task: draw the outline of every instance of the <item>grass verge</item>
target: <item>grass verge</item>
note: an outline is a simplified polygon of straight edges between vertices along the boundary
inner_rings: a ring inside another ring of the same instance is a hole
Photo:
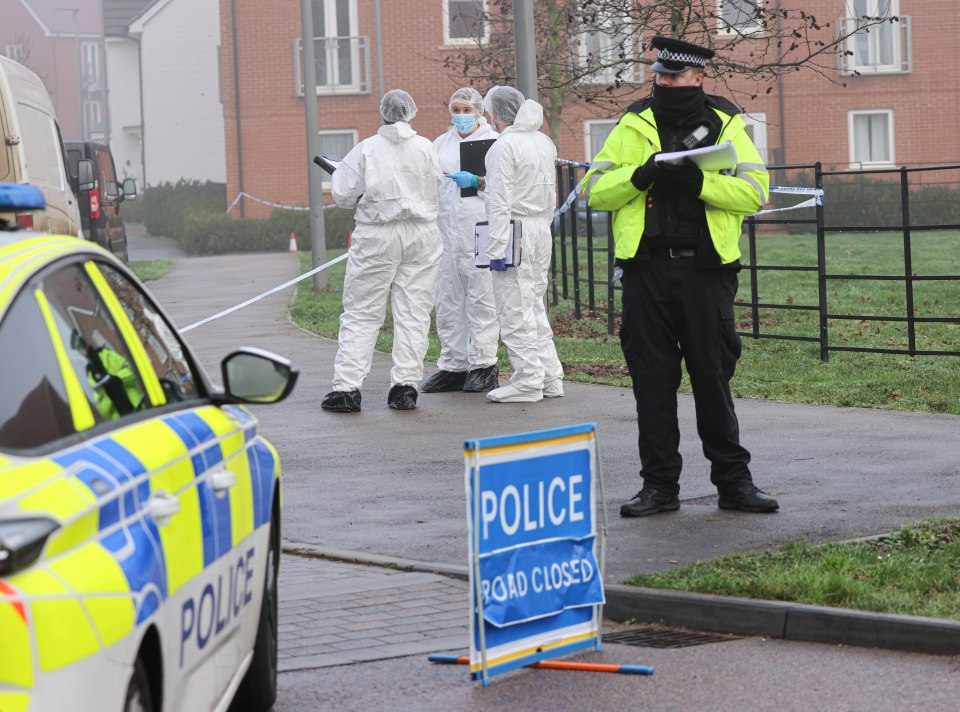
[[[816,546],[801,541],[793,542],[767,553],[730,555],[665,572],[637,575],[626,581],[629,585],[848,608],[869,611],[955,619],[960,619],[960,569],[956,566],[960,556],[960,519],[928,519],[877,539],[853,543],[832,542]]]
[[[171,271],[173,264],[173,259],[160,259],[158,260],[131,261],[128,266],[143,282],[160,279]]]

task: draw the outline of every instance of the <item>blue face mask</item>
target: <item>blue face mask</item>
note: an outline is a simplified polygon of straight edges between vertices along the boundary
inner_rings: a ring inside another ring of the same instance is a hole
[[[456,129],[461,133],[467,133],[473,130],[476,125],[476,116],[472,114],[455,114],[451,116],[451,120]]]

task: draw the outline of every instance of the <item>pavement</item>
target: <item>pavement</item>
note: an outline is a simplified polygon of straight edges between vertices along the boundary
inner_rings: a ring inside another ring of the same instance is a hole
[[[685,460],[680,511],[639,520],[618,518],[618,506],[639,488],[634,402],[629,389],[567,382],[565,397],[534,404],[492,404],[473,394],[421,394],[417,411],[399,412],[387,409],[390,357],[379,353],[363,390],[363,410],[357,414],[329,414],[318,407],[329,388],[336,342],[299,330],[286,315],[292,290],[279,293],[184,335],[207,371],[217,382],[220,359],[235,345],[259,346],[287,356],[302,368],[295,394],[279,405],[253,408],[267,437],[279,448],[284,470],[284,555],[281,568],[280,670],[288,672],[376,660],[444,651],[467,651],[466,572],[467,553],[462,444],[465,439],[596,421],[609,521],[605,577],[609,619],[645,621],[752,636],[744,650],[761,640],[789,647],[797,641],[876,646],[944,655],[960,654],[960,623],[768,602],[647,590],[621,585],[633,572],[661,570],[738,551],[765,550],[796,539],[814,542],[876,535],[930,516],[956,516],[960,508],[960,464],[959,417],[745,400],[736,401],[744,443],[752,452],[755,481],[782,503],[779,514],[757,515],[719,511],[696,435],[692,398],[680,395],[681,451]],[[181,328],[270,289],[298,274],[297,256],[284,253],[185,258],[173,244],[162,245],[132,231],[130,259],[176,258],[171,274],[147,285]]]

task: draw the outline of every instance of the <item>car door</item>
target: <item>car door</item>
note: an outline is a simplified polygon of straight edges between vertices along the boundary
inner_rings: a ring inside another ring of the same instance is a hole
[[[168,626],[176,629],[177,636],[166,638],[170,662],[186,680],[169,691],[168,699],[180,699],[175,708],[204,708],[215,703],[232,684],[253,646],[268,557],[270,521],[276,486],[276,456],[257,435],[256,419],[238,406],[214,407],[205,398],[206,382],[180,337],[141,288],[114,265],[99,261],[92,264],[102,277],[101,290],[116,303],[129,325],[127,337],[136,351],[141,350],[168,404],[161,407],[163,425],[178,438],[188,452],[190,471],[162,473],[156,479],[171,492],[192,490],[190,506],[196,508],[190,519],[202,523],[202,559],[187,567],[168,561],[170,602],[166,616]],[[180,551],[181,542],[164,541],[164,551]]]

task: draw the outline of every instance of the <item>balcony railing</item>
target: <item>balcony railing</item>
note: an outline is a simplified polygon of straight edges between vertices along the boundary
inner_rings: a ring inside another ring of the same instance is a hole
[[[864,18],[851,17],[839,18],[838,27],[842,35],[855,33],[845,41],[844,48],[845,52],[839,56],[839,70],[841,75],[874,75],[911,73],[912,69],[911,16],[899,16],[896,21],[887,22],[858,30],[864,22]]]
[[[365,36],[354,37],[324,37],[314,38],[317,91],[317,95],[346,94],[366,94],[370,92],[371,78],[369,38]],[[304,96],[303,46],[301,38],[296,38],[294,45],[295,87],[298,96]]]

